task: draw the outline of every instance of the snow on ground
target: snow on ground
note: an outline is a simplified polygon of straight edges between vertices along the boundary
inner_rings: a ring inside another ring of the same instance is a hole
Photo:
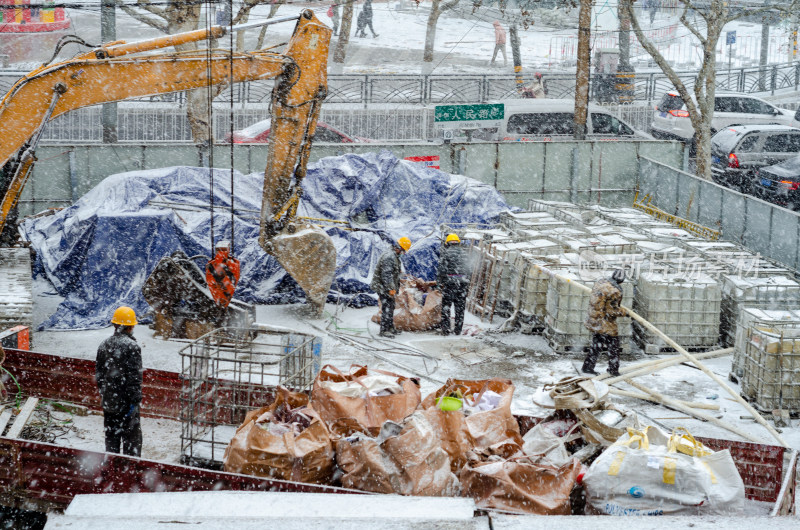
[[[449,378],[478,379],[497,377],[512,379],[516,387],[513,409],[518,413],[543,416],[549,412],[533,403],[532,396],[544,384],[577,374],[574,363],[582,360],[584,354],[556,355],[541,336],[518,333],[496,333],[500,320],[489,323],[468,312],[466,316],[464,334],[460,337],[443,337],[434,332],[402,333],[393,342],[377,337],[378,325],[369,321],[377,310],[373,307],[355,309],[327,304],[324,319],[308,319],[306,308],[301,305],[257,306],[257,322],[323,336],[322,362],[346,370],[352,364],[365,364],[371,367],[420,377],[423,396],[435,390]],[[637,378],[638,382],[656,391],[677,399],[719,405],[720,412],[708,411],[767,444],[776,444],[765,428],[746,418],[750,414],[727,393],[697,369],[678,365],[652,375]],[[34,334],[34,351],[94,360],[98,344],[113,332],[110,328],[88,331],[41,331]],[[614,397],[613,401],[669,428],[686,427],[694,435],[739,440],[738,436],[713,425],[665,408],[634,399]],[[144,367],[172,371],[181,371],[180,351],[188,341],[169,341],[153,337],[153,331],[143,324],[135,328],[135,335],[142,348]],[[180,450],[180,425],[164,420],[145,420],[145,458],[177,462]],[[81,430],[58,442],[90,449],[102,449],[102,419],[99,415],[76,419],[76,426]],[[34,313],[38,322],[43,320],[60,300],[50,292],[46,280],[36,279]],[[703,362],[725,381],[732,361],[729,356]],[[800,448],[800,428],[796,419],[792,428],[783,429],[782,435],[791,447]],[[327,332],[360,338],[368,348],[357,348],[332,336]],[[640,353],[623,357],[623,365],[645,357]],[[606,368],[602,358],[597,370]],[[737,393],[738,385],[728,383]]]
[[[347,59],[342,73],[390,73],[407,74],[420,72],[430,5],[424,1],[417,7],[414,1],[377,1],[373,3],[373,26],[378,36],[374,39],[368,29],[366,38],[354,38],[360,4],[355,5]],[[509,63],[504,67],[499,59],[495,67],[488,69],[494,46],[494,30],[491,22],[497,17],[497,9],[481,8],[474,17],[464,18],[454,11],[443,12],[437,23],[432,73],[442,74],[459,73],[513,73],[510,45],[506,48]],[[563,61],[567,57],[574,57],[576,27],[556,28],[545,26],[541,16],[532,25],[519,30],[521,55],[525,73],[530,69],[557,70],[574,69],[574,59]],[[678,24],[678,13],[663,8],[650,25],[649,14],[641,15],[642,27],[663,41],[664,55],[683,69],[699,65],[702,55],[687,30]],[[734,66],[745,66],[739,62],[744,58],[757,59],[761,32],[761,25],[744,22],[735,22],[725,26],[724,31],[736,31],[737,44],[734,48]],[[617,30],[615,7],[608,13],[608,4],[596,7],[592,24],[594,48],[617,47],[613,36],[601,33]],[[69,9],[75,33],[91,43],[99,41],[99,10],[84,8]],[[117,38],[135,40],[160,36],[158,31],[118,11],[117,16]],[[315,3],[291,3],[280,6],[277,16],[295,14],[310,7],[324,23],[333,26],[327,14],[328,2],[322,5]],[[286,23],[268,27],[266,46],[287,42],[294,24]],[[779,46],[788,42],[783,29],[772,28],[773,43],[770,60],[784,60],[786,53],[780,55]],[[270,8],[269,4],[257,6],[251,13],[249,22],[266,19]],[[259,30],[252,30],[247,33],[247,43],[254,44]],[[642,72],[653,69],[645,65],[636,69]],[[564,18],[577,19],[574,12]],[[331,46],[335,46],[338,37],[334,37]],[[717,66],[725,68],[726,60]],[[400,3],[408,6],[401,10]],[[77,51],[68,46],[70,53]],[[650,59],[642,54],[641,60]]]

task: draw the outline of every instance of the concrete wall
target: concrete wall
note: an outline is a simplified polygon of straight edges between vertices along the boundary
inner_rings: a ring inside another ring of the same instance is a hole
[[[360,154],[387,149],[399,157],[439,155],[441,169],[448,172],[463,174],[494,186],[505,195],[511,205],[526,207],[529,198],[594,202],[612,205],[630,205],[639,170],[638,155],[677,167],[683,165],[683,147],[681,143],[654,141],[624,142],[589,141],[584,142],[527,142],[448,144],[421,143],[407,144],[315,144],[311,152],[310,164],[324,157],[351,153]],[[28,215],[53,207],[65,207],[78,199],[106,177],[115,173],[180,165],[205,166],[200,149],[190,144],[125,144],[112,145],[92,144],[53,144],[40,146],[37,150],[38,159],[20,202],[20,215]],[[267,155],[267,145],[234,145],[233,167],[244,173],[264,171]],[[215,146],[213,166],[228,169],[232,163],[230,145]],[[573,147],[578,148],[577,169],[572,171]]]
[[[718,185],[643,156],[640,160],[639,179],[640,193],[650,195],[655,206],[668,212],[712,228],[721,230],[723,239],[742,244],[766,257],[773,259],[795,270],[800,269],[800,214]]]

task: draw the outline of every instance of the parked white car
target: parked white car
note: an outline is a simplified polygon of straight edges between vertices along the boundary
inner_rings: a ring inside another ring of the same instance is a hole
[[[493,101],[504,105],[504,117],[499,128],[478,129],[473,134],[473,139],[495,141],[536,141],[569,140],[573,139],[575,101],[571,99],[513,99]],[[650,135],[635,129],[624,121],[610,113],[606,108],[589,103],[585,137],[589,140],[634,140],[653,139]]]
[[[712,135],[723,128],[735,125],[770,124],[800,127],[800,109],[797,112],[779,108],[757,97],[736,93],[720,93],[715,95],[715,105],[712,123]],[[655,107],[650,133],[657,139],[676,140],[694,144],[694,131],[685,103],[675,90],[665,93],[660,103]]]

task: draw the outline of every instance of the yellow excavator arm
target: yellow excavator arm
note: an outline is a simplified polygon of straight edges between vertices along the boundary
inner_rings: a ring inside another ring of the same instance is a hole
[[[213,85],[277,78],[272,97],[272,129],[265,175],[260,244],[269,253],[273,255],[305,291],[316,313],[321,313],[335,269],[335,250],[329,237],[319,229],[296,223],[295,218],[312,137],[327,88],[327,61],[331,30],[317,19],[311,10],[305,10],[297,17],[286,17],[278,21],[297,18],[297,25],[283,54],[261,51],[233,53],[226,50],[216,50],[176,53],[145,53],[175,45],[220,37],[228,31],[238,31],[259,25],[250,24],[228,28],[220,26],[133,43],[113,42],[68,60],[42,66],[20,79],[0,101],[0,168],[14,159],[14,174],[0,206],[0,231],[18,201],[35,158],[34,151],[46,123],[59,115],[82,107],[133,98],[201,88]]]

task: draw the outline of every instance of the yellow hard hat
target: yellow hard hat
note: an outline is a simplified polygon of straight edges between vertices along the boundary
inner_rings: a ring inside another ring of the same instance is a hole
[[[445,243],[456,242],[456,243],[460,243],[460,239],[455,233],[451,233],[447,235]]]
[[[402,237],[397,240],[398,245],[402,248],[404,252],[406,252],[410,249],[411,245],[411,240],[407,237]]]
[[[111,323],[114,324],[126,326],[133,326],[137,324],[137,322],[134,310],[132,308],[125,306],[121,306],[115,310]]]

